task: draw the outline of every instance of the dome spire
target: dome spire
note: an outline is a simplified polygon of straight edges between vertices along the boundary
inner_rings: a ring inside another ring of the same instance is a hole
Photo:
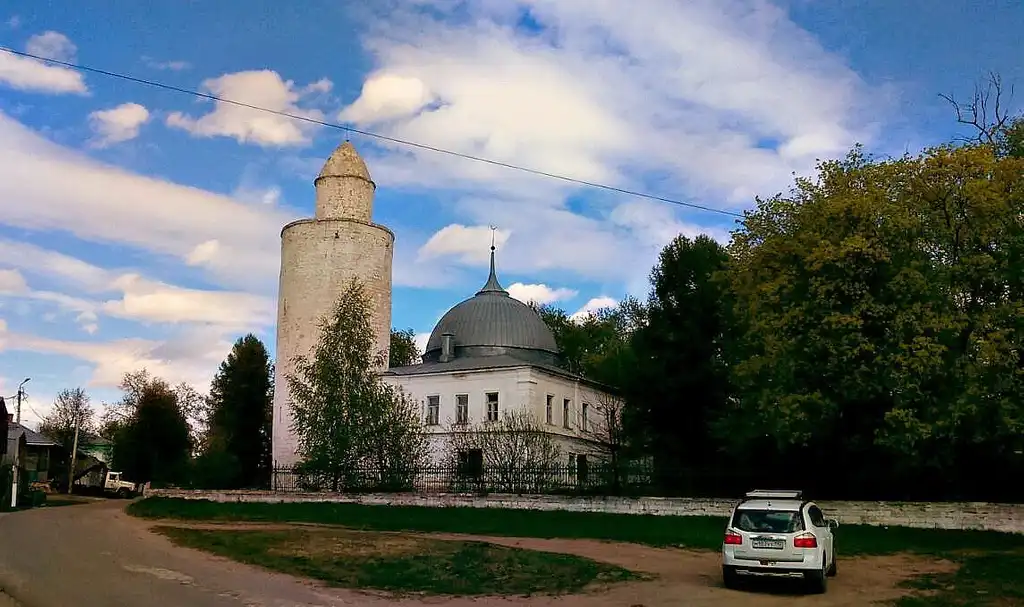
[[[494,226],[490,226],[491,232],[490,261],[490,270],[488,279],[485,285],[476,295],[488,293],[501,294],[507,297],[508,293],[504,290],[500,284],[496,275],[495,262],[495,232],[497,228]]]

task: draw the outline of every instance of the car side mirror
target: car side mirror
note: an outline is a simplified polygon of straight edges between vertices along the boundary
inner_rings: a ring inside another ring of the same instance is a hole
[[[834,532],[839,527],[839,523],[838,520],[834,519],[829,519],[826,521],[829,529]]]

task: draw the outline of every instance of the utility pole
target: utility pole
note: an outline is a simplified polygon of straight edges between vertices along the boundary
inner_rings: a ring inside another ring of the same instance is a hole
[[[16,396],[16,417],[15,421],[20,425],[21,411],[21,407],[24,394],[24,390],[23,388],[24,384],[28,382],[32,378],[26,378],[19,384],[18,389]]]
[[[75,467],[79,434],[79,430],[81,422],[81,416],[80,413],[76,416],[75,425],[75,429],[72,452],[71,456],[67,492],[67,494],[71,495],[74,479]]]
[[[12,458],[12,474],[11,509],[17,508],[18,488],[19,484],[18,471],[18,467],[20,463],[20,448],[19,450],[20,440],[15,446],[16,451]],[[31,378],[26,378],[19,384],[16,396],[16,421],[20,426],[21,406],[24,392],[23,387]]]

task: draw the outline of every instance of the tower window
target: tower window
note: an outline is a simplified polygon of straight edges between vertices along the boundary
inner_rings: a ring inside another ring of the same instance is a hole
[[[580,426],[580,430],[584,432],[588,431],[588,415],[589,403],[582,403],[581,415]]]
[[[440,400],[439,395],[432,395],[428,397],[426,421],[426,425],[431,426],[438,425],[439,421],[439,410]]]
[[[571,399],[565,398],[563,401],[563,426],[566,428],[571,428]]]
[[[549,394],[546,397],[546,408],[545,413],[546,419],[546,423],[550,425],[553,424],[553,406],[554,396]]]
[[[495,392],[486,393],[487,413],[487,421],[492,422],[498,421],[499,399],[499,393]]]
[[[456,397],[456,424],[468,424],[468,394],[458,394]]]

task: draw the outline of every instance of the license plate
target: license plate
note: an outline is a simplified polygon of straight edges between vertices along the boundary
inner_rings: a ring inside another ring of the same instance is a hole
[[[759,561],[760,565],[765,566],[771,566],[775,564],[775,561],[766,560],[763,560]]]
[[[770,549],[779,550],[784,548],[785,544],[785,540],[770,539],[754,538],[752,541],[753,548],[760,549]]]

